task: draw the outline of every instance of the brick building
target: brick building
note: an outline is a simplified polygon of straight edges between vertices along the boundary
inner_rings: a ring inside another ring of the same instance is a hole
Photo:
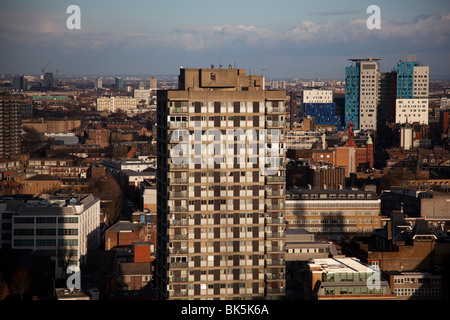
[[[38,174],[23,181],[21,187],[22,185],[22,194],[40,194],[50,192],[54,190],[61,188],[62,184],[61,180],[55,176],[44,174]]]
[[[116,247],[121,247],[132,246],[134,242],[138,242],[146,240],[147,230],[143,224],[139,223],[134,223],[126,221],[120,221],[105,231],[105,250],[110,250]]]

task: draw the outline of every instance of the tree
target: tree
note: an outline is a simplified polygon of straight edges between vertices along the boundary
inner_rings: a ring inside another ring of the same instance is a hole
[[[108,219],[109,225],[114,224],[119,218],[121,214],[122,210],[123,193],[119,185],[115,179],[110,175],[106,175],[106,177],[103,177],[92,179],[89,182],[88,192],[93,194],[94,196],[99,197],[103,204],[102,208],[106,214]]]
[[[22,266],[17,266],[14,270],[11,275],[11,293],[14,294],[20,294],[21,301],[23,298],[24,294],[29,293],[31,289],[32,282],[31,280],[31,276],[29,272],[26,268]]]
[[[58,246],[58,252],[57,256],[59,268],[60,266],[62,270],[62,278],[66,278],[67,276],[67,270],[73,259],[76,255],[75,250],[72,246],[68,247],[64,246],[60,246],[59,248]]]

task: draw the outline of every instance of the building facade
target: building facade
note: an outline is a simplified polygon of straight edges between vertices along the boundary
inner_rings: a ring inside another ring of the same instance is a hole
[[[415,56],[408,56],[406,61],[399,61],[397,64],[397,89],[396,110],[395,123],[411,123],[418,122],[422,124],[428,124],[429,117],[428,113],[429,105],[429,66],[423,66],[422,63],[415,61]]]
[[[104,111],[112,113],[118,112],[119,110],[123,112],[129,112],[134,111],[137,107],[137,98],[132,97],[123,96],[125,97],[101,97],[97,98],[97,111]]]
[[[32,199],[14,206],[14,211],[10,211],[11,235],[11,249],[29,249],[41,252],[52,259],[55,263],[55,274],[57,278],[64,276],[66,265],[81,266],[89,250],[97,249],[100,244],[100,200],[95,198],[90,194],[76,194],[78,195]],[[5,209],[11,210],[11,206]]]
[[[285,293],[284,231],[285,171],[284,167],[285,141],[279,138],[284,135],[285,121],[285,91],[265,91],[262,76],[247,76],[244,69],[180,69],[179,90],[158,90],[158,144],[157,191],[158,219],[156,281],[159,298],[167,299],[281,299]]]
[[[381,274],[376,270],[371,268],[355,258],[326,258],[322,259],[313,259],[308,265],[311,281],[312,295],[313,299],[322,300],[395,300],[396,296],[392,292],[387,281],[381,278]]]
[[[346,67],[346,85],[345,120],[346,124],[351,121],[354,125],[354,129],[377,130],[377,112],[379,101],[379,92],[380,70],[379,60],[371,57],[366,59],[350,59],[356,66]]]
[[[21,103],[17,100],[10,96],[0,96],[0,159],[5,158],[6,160],[9,156],[19,154],[21,151],[21,116],[20,109]]]
[[[346,189],[340,190],[309,190],[293,189],[287,191],[286,198],[286,220],[287,224],[290,229],[296,229],[300,228],[313,233],[319,233],[325,237],[332,240],[338,240],[357,235],[369,235],[376,229],[381,227],[381,221],[380,212],[381,200],[377,196],[375,192],[359,190],[350,190]]]

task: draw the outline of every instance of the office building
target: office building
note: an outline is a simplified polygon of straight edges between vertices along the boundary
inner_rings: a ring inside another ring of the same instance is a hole
[[[308,266],[308,275],[311,279],[312,299],[321,300],[395,300],[396,296],[391,290],[387,281],[382,278],[380,272],[371,268],[355,258],[325,258],[323,259],[312,259]]]
[[[52,89],[54,85],[54,82],[53,73],[49,72],[46,72],[44,76],[44,78],[43,87],[48,89]]]
[[[407,56],[407,61],[399,61],[397,64],[397,94],[395,120],[396,123],[418,123],[427,125],[429,118],[428,114],[429,106],[429,66],[423,66],[422,63],[415,61],[415,56]]]
[[[315,118],[316,125],[330,125],[335,127],[335,130],[345,130],[344,120],[342,116],[337,113],[336,103],[332,102],[333,103],[306,103],[305,106],[306,115]]]
[[[157,83],[157,79],[156,77],[152,77],[149,82],[150,82],[150,90],[156,90],[158,88]]]
[[[395,123],[396,102],[397,92],[397,71],[392,71],[390,72],[382,72],[380,75],[379,89],[380,93],[380,100],[378,108],[377,117],[377,141],[380,145],[385,146],[391,146],[393,143],[392,138],[390,134],[390,130],[388,128],[390,123]]]
[[[119,77],[115,77],[115,89],[122,90],[123,88],[123,79]]]
[[[158,90],[158,141],[157,198],[158,218],[156,282],[159,298],[168,299],[282,299],[285,292],[285,243],[284,232],[285,172],[284,165],[285,141],[280,138],[284,133],[286,91],[265,91],[263,76],[247,75],[242,68],[180,69],[178,90]]]
[[[10,231],[2,229],[2,240],[9,241],[12,249],[28,249],[40,252],[50,257],[55,262],[55,274],[57,278],[64,276],[64,266],[71,265],[80,267],[84,261],[88,250],[97,249],[100,243],[100,200],[95,198],[90,194],[73,194],[69,196],[51,196],[18,201],[7,201],[0,207],[2,224],[11,226]]]
[[[397,295],[397,300],[440,300],[444,299],[444,291],[442,275],[437,273],[418,271],[388,271],[383,273],[390,285],[392,292]]]
[[[351,190],[345,189],[341,190],[299,189],[291,189],[286,191],[286,209],[285,216],[289,229],[296,229],[300,228],[313,233],[319,233],[325,237],[332,240],[340,240],[344,238],[359,235],[369,235],[376,229],[381,227],[380,209],[381,201],[377,196],[375,192],[360,190]]]
[[[26,78],[23,76],[15,76],[13,80],[13,88],[16,90],[26,90],[26,86],[27,82]]]
[[[310,103],[332,103],[333,101],[333,91],[331,90],[306,89],[305,89],[303,91],[303,104]]]
[[[352,122],[354,126],[355,130],[377,130],[377,112],[379,101],[379,90],[380,70],[379,59],[371,58],[366,59],[348,59],[356,64],[346,68],[345,85],[345,92],[346,96],[345,105],[345,124]]]
[[[0,95],[0,159],[5,158],[5,159],[12,155],[20,154],[21,150],[21,103],[12,96]]]
[[[102,89],[102,80],[100,77],[98,80],[97,78],[94,82],[94,88],[95,90]]]

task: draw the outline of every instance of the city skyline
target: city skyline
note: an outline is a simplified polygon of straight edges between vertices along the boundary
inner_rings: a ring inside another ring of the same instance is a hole
[[[116,1],[90,3],[86,1],[40,1],[2,2],[0,17],[1,28],[0,39],[2,54],[0,73],[29,74],[39,74],[44,66],[49,63],[48,72],[59,70],[60,74],[157,74],[176,75],[181,66],[189,68],[228,65],[244,68],[253,74],[262,74],[268,78],[311,78],[344,79],[345,67],[351,64],[348,59],[373,57],[380,58],[381,72],[389,71],[395,68],[397,61],[406,59],[407,54],[415,54],[419,60],[430,66],[431,79],[450,78],[450,65],[447,61],[450,44],[450,4],[446,1],[401,1],[391,2],[332,1],[308,2],[287,0],[280,2],[260,1],[239,3],[234,1],[220,2],[199,1],[188,3],[178,1],[145,3],[133,1],[123,3]],[[74,3],[80,7],[80,30],[68,30],[66,23],[70,15],[65,10]],[[371,14],[366,11],[371,4],[380,7],[381,24],[380,29],[369,29],[366,24]]]

